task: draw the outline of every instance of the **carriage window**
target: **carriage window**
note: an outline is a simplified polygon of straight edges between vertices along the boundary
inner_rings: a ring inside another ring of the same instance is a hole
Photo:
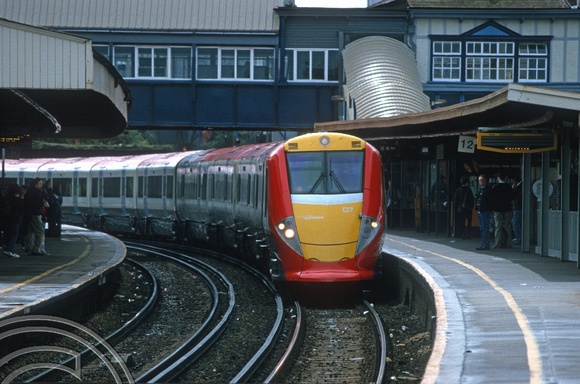
[[[150,198],[161,198],[162,196],[162,176],[149,176],[147,182],[148,180],[147,191],[147,196]]]
[[[60,191],[61,196],[66,197],[71,197],[72,195],[72,178],[53,178],[53,179],[52,183],[54,187],[58,187]]]
[[[92,178],[92,187],[91,196],[94,198],[98,197],[98,178]]]
[[[144,176],[139,176],[138,179],[138,196],[139,198],[143,198],[144,194],[143,195],[144,187]]]
[[[206,200],[207,198],[207,174],[204,173],[202,176],[201,191],[201,198],[202,200]]]
[[[251,188],[252,182],[251,184],[252,178],[252,176],[250,175],[248,175],[247,190],[247,205],[250,205],[251,201]]]
[[[80,197],[86,197],[87,195],[87,178],[79,178],[77,181],[77,196]]]
[[[120,187],[121,181],[119,177],[113,177],[115,178],[108,177],[110,178],[104,178],[103,181],[103,197],[111,198],[114,197],[120,197]]]
[[[363,184],[363,175],[364,151],[337,151],[335,152],[314,152],[288,153],[287,155],[290,178],[291,193],[298,194],[325,194],[358,193],[362,192]]]
[[[241,175],[239,174],[237,175],[236,188],[236,201],[238,204],[241,200]]]
[[[134,178],[132,177],[127,177],[126,180],[126,185],[125,196],[128,197],[133,197],[134,193]]]
[[[167,185],[166,196],[168,198],[173,198],[173,176],[167,176],[167,182],[166,187]]]

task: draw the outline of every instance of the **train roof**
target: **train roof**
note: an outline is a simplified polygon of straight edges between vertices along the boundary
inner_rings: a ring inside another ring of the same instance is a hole
[[[54,160],[50,158],[41,158],[39,159],[5,159],[5,165],[6,169],[28,169],[33,168],[36,170],[44,164],[49,163]]]
[[[139,167],[173,166],[173,167],[177,165],[183,159],[193,155],[194,156],[196,151],[185,151],[183,152],[177,152],[160,154],[152,155],[143,160]]]
[[[268,143],[264,143],[248,145],[237,147],[224,148],[211,151],[201,158],[202,161],[231,160],[235,160],[243,158],[257,158],[270,151],[275,147],[281,144],[281,142],[272,142]]]

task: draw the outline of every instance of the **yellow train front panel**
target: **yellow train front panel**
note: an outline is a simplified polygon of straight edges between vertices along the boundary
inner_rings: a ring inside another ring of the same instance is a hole
[[[298,235],[305,259],[323,262],[333,262],[342,261],[354,258],[360,229],[360,215],[362,211],[363,193],[354,193],[352,194],[326,195],[292,195],[292,204]]]

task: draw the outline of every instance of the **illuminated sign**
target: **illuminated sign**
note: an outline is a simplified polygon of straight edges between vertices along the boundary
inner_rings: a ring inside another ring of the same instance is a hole
[[[0,136],[0,145],[23,144],[21,143],[31,143],[31,139],[30,135],[20,135],[18,136],[4,137]]]
[[[550,133],[537,133],[487,132],[477,132],[477,148],[481,150],[504,153],[534,153],[555,150],[557,147],[557,135]]]

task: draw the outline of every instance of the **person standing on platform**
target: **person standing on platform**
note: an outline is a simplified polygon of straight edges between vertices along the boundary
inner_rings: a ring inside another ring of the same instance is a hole
[[[59,186],[55,186],[52,190],[52,192],[49,196],[49,204],[50,208],[47,213],[48,229],[47,236],[60,238],[61,236],[62,209],[63,198],[60,194]]]
[[[521,245],[522,227],[522,217],[523,213],[522,206],[522,182],[520,176],[516,176],[515,181],[512,185],[513,193],[513,200],[512,204],[513,208],[513,217],[512,221],[513,227],[513,236],[514,238],[512,242],[513,245]]]
[[[511,228],[512,224],[512,207],[513,193],[511,185],[505,182],[506,174],[500,173],[497,178],[498,183],[492,188],[492,208],[494,212],[495,234],[495,243],[493,248],[510,248],[509,242],[511,241],[512,232]]]
[[[477,199],[476,208],[478,212],[478,218],[481,235],[481,246],[476,248],[476,250],[490,250],[490,226],[489,222],[492,208],[491,201],[491,188],[488,184],[485,175],[480,175],[478,179],[480,189],[477,195]]]
[[[8,187],[8,197],[9,211],[6,222],[6,229],[4,249],[4,255],[15,258],[21,257],[13,251],[19,234],[19,230],[22,219],[24,208],[22,190],[18,185],[14,184]]]
[[[44,226],[42,219],[42,209],[44,206],[45,202],[42,197],[43,181],[39,178],[35,178],[32,182],[25,196],[25,207],[29,213],[29,220],[27,231],[26,248],[30,255],[49,255],[42,248],[45,239]]]
[[[456,218],[455,225],[455,237],[461,236],[463,239],[470,238],[470,229],[472,225],[472,212],[474,204],[474,197],[470,187],[469,186],[469,178],[465,176],[461,178],[461,186],[456,189],[454,196],[455,218]],[[467,227],[465,226],[467,220]]]

